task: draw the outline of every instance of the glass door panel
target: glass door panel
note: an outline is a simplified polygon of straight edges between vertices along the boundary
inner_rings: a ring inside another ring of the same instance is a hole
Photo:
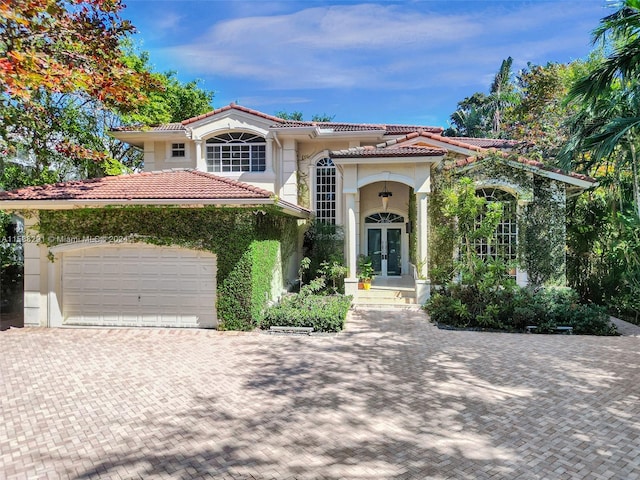
[[[387,239],[386,246],[387,267],[386,275],[393,276],[397,276],[401,275],[401,236],[402,230],[397,228],[388,228],[386,234]]]
[[[367,253],[371,259],[373,268],[376,275],[382,274],[382,229],[378,228],[369,228],[367,231],[367,244],[368,248]]]

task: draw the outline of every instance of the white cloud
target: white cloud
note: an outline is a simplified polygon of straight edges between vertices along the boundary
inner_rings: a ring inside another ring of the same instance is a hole
[[[588,36],[583,23],[574,21],[576,16],[575,5],[569,2],[529,2],[520,4],[487,2],[488,7],[470,12],[458,7],[459,12],[435,13],[432,2],[419,2],[412,4],[343,4],[305,8],[294,12],[256,15],[220,21],[191,41],[163,50],[181,70],[198,74],[247,80],[266,89],[368,88],[397,90],[427,87],[448,82],[454,85],[486,85],[486,79],[498,70],[501,60],[510,55],[515,59],[516,67],[520,68],[530,61],[565,60],[562,55],[588,43]],[[597,1],[582,2],[579,8],[602,11]]]

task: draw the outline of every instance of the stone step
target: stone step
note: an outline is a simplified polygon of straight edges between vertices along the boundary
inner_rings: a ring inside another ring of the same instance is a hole
[[[416,305],[416,298],[415,291],[411,289],[378,289],[364,290],[358,290],[358,292],[354,299],[353,303],[357,305]]]
[[[352,310],[406,310],[419,311],[421,310],[421,306],[417,304],[362,304],[352,303]]]
[[[415,290],[411,289],[402,290],[396,289],[372,289],[368,290],[358,290],[357,296],[361,298],[415,298],[416,296]]]

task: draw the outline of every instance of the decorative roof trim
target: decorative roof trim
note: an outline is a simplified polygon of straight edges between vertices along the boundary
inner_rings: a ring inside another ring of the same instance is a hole
[[[444,149],[420,147],[388,147],[382,144],[375,146],[368,146],[356,147],[330,152],[330,157],[335,158],[375,157],[435,157],[439,157],[444,155],[448,152]]]
[[[262,112],[239,105],[234,102],[230,103],[230,104],[201,115],[184,120],[180,123],[184,126],[210,117],[227,111],[234,110],[240,111],[266,119],[278,123],[292,122],[293,121],[283,119],[278,117],[266,114]]]
[[[488,155],[492,154],[496,155],[506,163],[517,168],[528,168],[537,172],[541,175],[561,181],[583,188],[589,188],[598,184],[597,180],[589,176],[573,172],[566,172],[560,169],[547,166],[541,162],[533,160],[520,156],[515,158],[504,152],[494,149],[483,149],[484,155],[472,156],[457,161],[445,167],[445,169],[462,169],[473,168],[480,165],[484,161],[488,159]]]

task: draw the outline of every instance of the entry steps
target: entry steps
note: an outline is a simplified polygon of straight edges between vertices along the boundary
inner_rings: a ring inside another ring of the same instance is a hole
[[[353,304],[355,308],[379,309],[392,308],[402,308],[419,309],[421,305],[417,305],[415,288],[402,286],[378,286],[372,285],[371,290],[358,290],[354,297]]]

